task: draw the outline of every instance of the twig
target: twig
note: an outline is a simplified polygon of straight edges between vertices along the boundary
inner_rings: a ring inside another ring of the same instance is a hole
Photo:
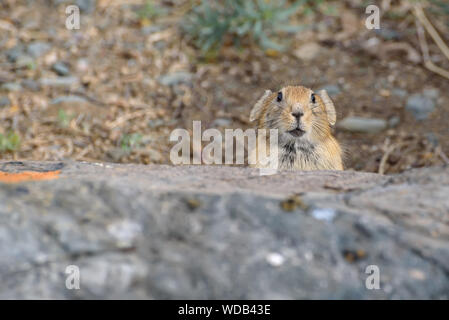
[[[449,159],[446,155],[442,150],[441,146],[438,146],[436,149],[436,153],[440,156],[447,166],[448,164],[449,166]]]
[[[415,4],[414,7],[415,11],[415,15],[420,21],[424,26],[426,30],[449,61],[449,48],[442,39],[425,14],[420,4]]]
[[[449,49],[441,38],[438,33],[432,25],[425,15],[423,10],[419,4],[414,6],[415,10],[415,16],[418,18],[415,21],[417,29],[418,37],[422,53],[423,53],[424,66],[429,70],[440,75],[441,76],[449,79],[449,71],[439,67],[432,62],[430,58],[429,50],[425,36],[423,25],[436,43],[438,47],[443,53],[449,61]]]
[[[380,163],[378,173],[382,175],[385,173],[385,165],[391,153],[398,147],[402,146],[403,143],[397,143],[399,144],[394,144],[389,146],[383,155]]]

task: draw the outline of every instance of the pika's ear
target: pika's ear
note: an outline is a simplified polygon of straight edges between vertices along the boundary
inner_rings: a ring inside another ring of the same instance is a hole
[[[336,121],[336,111],[334,105],[332,101],[325,90],[320,90],[319,93],[319,95],[323,101],[326,111],[328,119],[328,121],[331,126],[335,125]]]
[[[273,92],[270,90],[266,90],[264,94],[256,103],[253,107],[251,111],[249,121],[252,122],[258,118],[262,109],[265,99]]]

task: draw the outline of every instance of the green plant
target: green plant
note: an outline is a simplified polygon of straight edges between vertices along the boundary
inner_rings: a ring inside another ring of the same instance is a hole
[[[273,49],[279,51],[285,50],[285,45],[277,41],[273,40],[273,38],[283,32],[290,33],[296,32],[303,29],[305,26],[297,25],[293,25],[289,23],[290,16],[297,12],[301,6],[310,1],[304,0],[299,0],[290,5],[284,0],[279,1],[269,0],[224,0],[220,1],[216,0],[209,1],[203,0],[200,5],[191,10],[183,24],[184,29],[200,49],[205,53],[213,51],[218,51],[222,46],[225,36],[230,36],[233,40],[235,45],[239,45],[243,39],[249,39],[259,45],[264,49]]]
[[[68,127],[70,122],[74,117],[74,115],[70,115],[66,113],[67,112],[63,109],[59,109],[58,112],[58,121],[60,126],[64,128]]]
[[[120,141],[120,146],[122,150],[126,152],[130,152],[132,150],[141,146],[143,136],[139,133],[135,133],[131,134],[127,134],[123,135]]]
[[[158,6],[155,6],[151,0],[147,0],[141,9],[137,11],[138,16],[140,20],[147,19],[151,20],[160,16],[166,14],[166,10]]]
[[[20,145],[20,137],[17,133],[13,132],[10,132],[5,135],[4,134],[0,134],[0,152],[11,151],[15,151],[19,149]]]

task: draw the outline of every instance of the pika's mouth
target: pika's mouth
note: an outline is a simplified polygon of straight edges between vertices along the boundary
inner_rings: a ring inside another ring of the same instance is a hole
[[[305,132],[305,131],[299,128],[295,128],[295,129],[288,131],[288,133],[295,137],[301,137]]]

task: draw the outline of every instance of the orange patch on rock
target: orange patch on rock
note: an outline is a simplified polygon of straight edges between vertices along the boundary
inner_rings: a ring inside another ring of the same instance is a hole
[[[17,173],[1,172],[0,170],[0,182],[7,183],[17,183],[27,181],[31,181],[48,180],[57,179],[59,176],[60,170],[56,170],[58,171],[43,172],[25,171]]]

